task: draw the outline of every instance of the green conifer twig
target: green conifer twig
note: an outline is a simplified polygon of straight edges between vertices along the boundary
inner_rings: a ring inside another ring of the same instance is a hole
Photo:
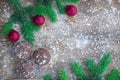
[[[106,53],[99,62],[98,65],[99,69],[98,70],[99,74],[104,74],[104,73],[107,69],[111,62],[111,54],[110,53]]]
[[[14,13],[10,18],[8,23],[6,24],[5,25],[5,26],[2,31],[2,34],[6,36],[7,34],[8,36],[8,34],[13,28],[13,24],[17,22],[18,23],[20,24],[22,31],[22,33],[24,37],[29,43],[33,44],[34,39],[35,41],[34,36],[34,32],[39,30],[39,27],[34,24],[32,23],[34,22],[31,22],[28,16],[26,15],[28,15],[25,10],[24,7],[23,8],[19,0],[9,0],[9,1],[11,5],[15,10]]]
[[[120,80],[120,70],[116,69],[112,69],[112,70],[108,75],[106,79],[107,80]]]
[[[58,80],[70,80],[70,79],[66,71],[67,70],[61,69],[60,69],[58,73]]]
[[[15,23],[16,23],[20,24],[22,31],[22,33],[25,39],[26,40],[30,43],[33,44],[34,39],[35,41],[34,32],[39,30],[39,26],[34,25],[32,21],[31,20],[30,16],[40,15],[41,16],[48,16],[52,22],[56,22],[57,20],[57,16],[54,10],[53,9],[53,5],[52,7],[53,1],[55,1],[60,12],[60,13],[64,13],[65,12],[65,8],[63,4],[63,2],[67,3],[66,2],[70,3],[71,2],[75,3],[79,1],[80,0],[65,0],[67,1],[63,0],[35,0],[37,5],[36,6],[32,6],[24,7],[23,6],[20,0],[9,0],[9,2],[13,8],[14,9],[14,13],[13,14],[10,18],[8,22],[9,23],[6,23],[2,31],[2,34],[5,36],[7,36],[9,32],[13,29]]]
[[[74,3],[76,3],[80,1],[81,0],[62,0],[62,2]]]
[[[2,31],[2,35],[7,36],[9,32],[13,29],[13,25],[12,21],[10,21],[7,23],[6,24]]]
[[[98,64],[94,62],[94,60],[93,59],[89,59],[86,61],[86,65],[88,69],[89,73],[88,71],[89,74],[86,74],[83,69],[80,63],[75,61],[75,62],[72,63],[72,67],[71,68],[73,72],[76,76],[78,79],[79,80],[120,80],[120,70],[118,69],[114,69],[110,72],[106,78],[105,78],[103,74],[104,74],[108,67],[111,61],[111,54],[110,53],[106,53],[101,59],[98,63]],[[68,80],[69,78],[66,79],[66,76],[69,76],[65,73],[67,73],[66,70],[65,72],[63,68],[62,71],[58,74],[61,76],[62,74],[62,77],[58,79],[61,80]],[[104,69],[99,69],[99,68],[103,68]]]
[[[86,76],[85,72],[84,72],[82,67],[79,62],[73,62],[72,65],[72,70],[79,79],[81,78],[84,79],[86,78]]]
[[[88,69],[92,75],[93,75],[97,74],[98,70],[98,66],[96,64],[93,59],[87,59],[86,64],[85,64]]]
[[[44,80],[54,80],[53,76],[49,74],[47,74],[44,76]]]

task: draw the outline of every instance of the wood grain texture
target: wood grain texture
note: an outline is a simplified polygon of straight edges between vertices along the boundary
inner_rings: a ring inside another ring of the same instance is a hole
[[[83,0],[75,6],[79,7],[78,8],[78,14],[74,17],[69,17],[65,15],[58,14],[58,22],[56,23],[51,23],[49,19],[46,16],[46,21],[42,28],[40,32],[35,33],[36,40],[34,44],[36,45],[32,48],[40,47],[44,47],[48,49],[50,51],[51,55],[51,60],[49,64],[43,67],[38,67],[35,78],[33,79],[38,80],[38,79],[42,80],[42,76],[43,76],[47,73],[52,73],[55,77],[56,73],[56,72],[59,68],[60,67],[64,67],[68,72],[72,80],[76,80],[76,78],[71,72],[70,67],[70,63],[75,60],[80,61],[83,65],[85,60],[90,57],[95,59],[97,63],[101,57],[102,56],[107,52],[111,52],[112,54],[112,62],[106,74],[110,72],[112,68],[116,68],[114,67],[120,68],[120,4],[119,0]],[[17,60],[12,53],[10,48],[12,45],[11,43],[7,41],[5,37],[1,37],[0,44],[0,76],[4,79],[11,79],[9,80],[19,79],[19,76],[14,73],[15,71],[15,67],[17,63]],[[0,0],[0,27],[0,31],[9,18],[4,16],[10,16],[7,14],[12,14],[13,12],[12,8],[9,8],[8,1],[6,0]],[[34,3],[33,0],[22,0],[24,5],[31,5]],[[1,4],[5,3],[4,4],[8,5],[6,6],[1,5]],[[55,8],[56,12],[58,11]],[[20,39],[23,40],[23,39],[24,38]]]

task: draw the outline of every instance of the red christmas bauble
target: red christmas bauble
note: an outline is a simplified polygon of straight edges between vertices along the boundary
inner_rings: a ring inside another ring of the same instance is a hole
[[[34,23],[39,26],[41,26],[45,23],[45,19],[44,16],[38,16],[38,15],[34,17]]]
[[[66,6],[66,14],[69,16],[75,16],[77,13],[77,7],[73,5],[70,5]]]
[[[11,42],[15,42],[19,40],[20,36],[20,35],[17,31],[13,30],[8,34],[8,38]]]

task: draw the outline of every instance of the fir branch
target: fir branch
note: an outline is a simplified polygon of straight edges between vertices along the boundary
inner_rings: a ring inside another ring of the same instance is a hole
[[[93,75],[89,77],[89,80],[104,80],[104,77],[102,75],[96,74],[97,75]]]
[[[46,10],[47,14],[46,14],[50,19],[52,22],[56,22],[57,20],[57,16],[53,9],[48,6],[47,5]]]
[[[5,24],[4,28],[2,30],[2,34],[3,36],[7,36],[9,32],[13,30],[13,25],[12,21],[9,21],[9,22]]]
[[[106,79],[107,80],[120,80],[120,70],[116,69],[113,69],[108,75]]]
[[[44,6],[36,6],[38,7],[33,7],[32,12],[32,14],[35,14],[43,16],[46,14],[46,7]]]
[[[31,12],[30,13],[39,15],[44,16],[48,16],[52,22],[56,22],[57,20],[57,16],[53,9],[51,7],[47,6],[38,6],[36,7],[29,8],[31,7],[26,8],[26,10],[30,11],[31,9]]]
[[[85,79],[86,77],[86,75],[82,68],[82,67],[79,62],[73,62],[72,65],[72,70],[77,77],[77,78],[81,79]]]
[[[47,6],[52,7],[52,4],[53,0],[36,0],[37,5],[40,6],[38,5],[43,5]]]
[[[93,75],[97,74],[98,70],[98,66],[96,64],[93,59],[87,59],[86,64],[86,66],[92,75]]]
[[[48,74],[44,76],[44,80],[54,80],[53,76],[49,74]]]
[[[39,30],[40,27],[37,26],[31,22],[25,22],[22,26],[22,32],[25,39],[26,40],[31,44],[33,44],[34,39],[35,41],[34,32]]]
[[[106,66],[108,66],[108,64],[111,60],[111,56],[108,52],[108,54],[105,54],[102,58],[99,63],[101,63],[98,65],[96,65],[93,59],[88,59],[86,65],[88,68],[90,72],[88,75],[90,76],[88,76],[86,75],[82,68],[82,67],[79,62],[76,62],[76,61],[72,63],[72,70],[78,79],[83,80],[120,80],[120,70],[116,69],[113,69],[110,73],[110,75],[109,73],[106,79],[105,79],[102,73],[101,75],[99,72],[99,70],[100,70],[99,67],[100,66],[102,66],[100,64],[103,64],[102,68],[104,68],[102,71],[101,69],[100,73],[101,71],[104,72],[106,71],[107,68]],[[66,76],[68,76],[65,70],[63,68],[60,72],[59,70],[59,80],[67,80],[71,79],[67,77],[66,79]],[[94,68],[96,68],[97,69],[98,67],[98,70],[95,70],[94,72]],[[106,59],[107,62],[105,62]],[[106,70],[104,71],[103,70],[104,70]]]
[[[44,0],[36,0],[36,4],[39,5],[43,5]]]
[[[52,4],[53,0],[45,0],[44,3],[44,5],[51,7],[52,7]]]
[[[104,74],[104,73],[107,69],[111,62],[111,55],[112,54],[108,53],[106,54],[105,54],[99,62],[98,67],[99,65],[98,73],[100,74]]]
[[[55,12],[52,7],[53,1],[55,1],[59,10],[60,13],[65,13],[65,5],[64,7],[63,2],[72,2],[74,3],[78,1],[79,0],[65,0],[67,1],[63,0],[36,0],[37,6],[37,7],[35,6],[23,7],[20,0],[9,0],[9,2],[11,5],[15,10],[14,14],[10,17],[9,21],[5,26],[3,29],[2,33],[6,36],[13,28],[13,24],[17,22],[18,23],[20,23],[23,35],[26,40],[32,44],[35,39],[33,38],[35,38],[34,35],[34,31],[38,30],[38,26],[37,26],[31,22],[31,19],[30,21],[29,16],[37,15],[44,16],[48,16],[52,22],[56,22],[57,20],[57,16]]]
[[[20,0],[9,0],[9,2],[13,8],[17,11],[17,10],[21,10],[22,6]]]
[[[19,17],[19,21],[22,25],[23,24],[26,22],[30,21],[29,16],[28,18],[27,14],[24,9],[21,11],[16,12],[19,14],[18,19]],[[32,21],[31,23],[33,23]]]
[[[31,16],[35,15],[35,10],[34,12],[35,6],[27,6],[29,7],[24,7],[24,12],[25,10],[26,14]]]
[[[59,11],[61,14],[65,13],[65,6],[63,5],[61,0],[55,0],[57,5],[57,7]]]
[[[30,43],[33,44],[33,42],[35,39],[34,35],[34,31],[38,31],[39,29],[39,27],[34,24],[32,23],[34,22],[31,22],[26,11],[22,6],[20,1],[18,0],[10,0],[10,3],[16,11],[15,12],[11,17],[10,19],[12,22],[16,22],[20,23],[23,35],[25,39],[26,40]]]
[[[15,12],[10,18],[11,21],[15,23],[18,22],[19,22],[19,14]]]
[[[67,73],[64,69],[60,69],[58,73],[58,79],[61,80],[70,80],[70,79]]]
[[[80,1],[81,0],[61,0],[64,2],[72,3],[76,3]]]

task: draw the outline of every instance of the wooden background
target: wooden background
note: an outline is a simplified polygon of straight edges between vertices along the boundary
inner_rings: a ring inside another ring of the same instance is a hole
[[[44,26],[42,28],[40,32],[35,33],[36,40],[34,44],[36,45],[32,48],[39,47],[44,47],[48,49],[51,53],[51,60],[49,64],[43,67],[38,67],[37,73],[34,79],[34,80],[38,80],[38,79],[42,80],[42,76],[46,74],[46,73],[50,73],[54,75],[55,76],[57,71],[60,67],[64,67],[68,72],[71,78],[71,80],[75,80],[75,76],[71,73],[70,67],[70,63],[75,60],[79,61],[83,64],[86,59],[90,57],[95,59],[97,63],[101,57],[107,52],[111,52],[112,54],[112,62],[107,72],[107,73],[111,71],[112,68],[120,68],[120,0],[81,0],[81,2],[76,5],[78,8],[78,14],[74,17],[69,17],[66,15],[62,15],[58,13],[56,8],[54,4],[55,9],[58,14],[58,20],[60,20],[56,23],[51,23],[47,17],[46,18],[46,22]],[[16,74],[15,69],[17,62],[16,63],[16,58],[13,57],[13,53],[11,52],[10,51],[11,43],[6,40],[6,38],[1,36],[0,39],[0,75],[1,79],[14,80],[19,79],[19,78]],[[0,30],[2,29],[4,25],[8,20],[10,16],[13,12],[12,8],[8,5],[8,0],[0,0]],[[22,0],[24,6],[33,5],[34,1],[35,0]]]

